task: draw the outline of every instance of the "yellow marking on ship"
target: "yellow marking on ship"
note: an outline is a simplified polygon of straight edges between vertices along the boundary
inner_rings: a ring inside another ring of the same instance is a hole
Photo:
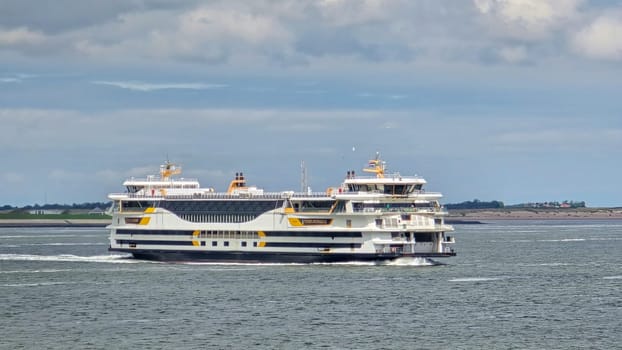
[[[257,232],[258,236],[263,238],[267,236],[266,235],[264,231],[259,231]]]
[[[150,221],[150,217],[145,217],[141,218],[141,219],[139,223],[139,225],[148,225]]]
[[[258,247],[265,247],[266,244],[267,243],[262,241],[258,243]]]
[[[144,213],[149,214],[150,214],[154,213],[156,208],[154,207],[148,207],[150,208],[146,208],[144,212]]]
[[[192,237],[194,238],[198,238],[200,234],[200,230],[196,230],[192,232]],[[193,246],[197,247],[200,246],[200,241],[198,240],[192,240],[192,242]]]
[[[303,226],[303,225],[302,221],[298,218],[288,218],[288,220],[291,226]]]
[[[285,208],[284,211],[286,214],[290,214],[295,213],[295,212],[294,208],[288,207],[289,208]]]

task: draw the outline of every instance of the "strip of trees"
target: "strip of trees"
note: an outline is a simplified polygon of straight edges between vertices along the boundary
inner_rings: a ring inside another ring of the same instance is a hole
[[[50,209],[59,210],[86,209],[90,210],[96,208],[106,209],[111,206],[111,202],[86,202],[84,203],[62,204],[50,204],[38,205],[40,204],[29,205],[22,207],[16,207],[9,205],[0,206],[0,210],[5,211],[14,210],[12,211],[30,210],[34,210],[39,209],[43,210]]]

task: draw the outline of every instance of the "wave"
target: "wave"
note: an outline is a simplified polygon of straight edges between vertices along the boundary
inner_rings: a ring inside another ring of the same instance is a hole
[[[39,270],[14,270],[0,271],[0,274],[15,274],[34,273],[54,273],[63,272],[76,271],[73,269],[43,269]]]
[[[0,245],[0,247],[8,247],[15,248],[13,247],[32,246],[93,246],[108,245],[108,243],[99,243],[71,242],[68,242],[64,243],[22,243],[16,244]]]
[[[65,238],[86,237],[105,237],[102,235],[84,235],[80,234],[70,235],[62,234],[64,235],[14,235],[0,236],[0,239],[11,239],[20,238],[18,239],[25,238],[31,239],[44,238]]]
[[[0,285],[0,287],[31,287],[46,286],[61,285],[76,284],[76,282],[40,282],[36,283],[24,283],[4,284]]]
[[[56,255],[42,255],[20,254],[0,254],[0,261],[33,261],[56,262],[85,262],[108,263],[143,263],[144,261],[133,259],[132,260],[131,255],[109,255],[87,256],[79,256],[66,254]]]
[[[622,279],[622,275],[619,275],[615,276],[607,276],[603,277],[603,279],[610,280],[618,279]]]
[[[588,240],[584,238],[568,238],[566,239],[559,239],[541,240],[537,240],[540,242],[580,242]]]
[[[460,278],[450,279],[449,282],[481,282],[496,281],[504,279],[503,277],[468,277],[464,278]]]

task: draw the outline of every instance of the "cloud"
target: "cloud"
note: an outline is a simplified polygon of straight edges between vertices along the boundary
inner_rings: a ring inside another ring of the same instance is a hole
[[[499,56],[505,61],[509,63],[519,63],[524,62],[527,58],[527,49],[523,46],[514,46],[508,47],[506,46],[499,49]]]
[[[185,89],[196,90],[217,89],[226,87],[228,85],[220,84],[190,83],[164,83],[158,84],[133,81],[92,81],[93,84],[102,85],[107,85],[130,90],[147,92],[152,91],[170,89]]]
[[[490,137],[489,140],[494,147],[502,151],[517,152],[524,154],[527,152],[536,151],[546,153],[565,152],[582,152],[603,151],[609,149],[616,149],[622,146],[622,129],[602,129],[592,127],[589,133],[582,129],[564,128],[558,128],[551,129],[544,128],[540,130],[519,130],[515,131],[501,132]]]
[[[591,23],[580,30],[571,40],[575,50],[579,53],[589,58],[608,60],[622,60],[622,12],[606,15],[598,17]]]
[[[584,1],[580,0],[474,0],[475,5],[481,14],[491,22],[488,24],[497,30],[496,35],[505,35],[513,38],[525,40],[541,40],[551,35],[553,30],[559,29],[564,23],[578,15],[578,7]]]
[[[18,78],[8,77],[0,77],[0,83],[18,83],[22,81],[22,80]]]
[[[52,9],[52,16],[47,16],[41,7],[14,0],[7,0],[8,12],[0,14],[0,59],[10,50],[16,63],[22,54],[35,61],[55,62],[49,57],[89,67],[114,67],[132,65],[147,69],[179,68],[187,70],[203,68],[202,72],[241,74],[282,74],[306,72],[320,73],[312,77],[340,77],[362,67],[367,73],[433,66],[442,68],[458,65],[482,66],[499,65],[547,65],[554,61],[574,62],[576,53],[591,59],[615,59],[619,56],[614,39],[619,22],[610,14],[614,4],[595,5],[585,0],[490,0],[456,1],[304,0],[289,0],[240,2],[220,1],[207,2],[199,1],[178,2],[108,1],[104,3],[86,0],[79,5],[64,7],[65,11]],[[148,92],[159,87],[136,84],[123,87]],[[589,22],[600,16],[606,16],[610,23]],[[61,7],[68,2],[59,0]],[[584,28],[578,35],[576,28]]]
[[[5,47],[20,46],[30,46],[39,44],[43,43],[45,39],[45,35],[39,32],[31,30],[25,27],[20,27],[7,30],[0,30],[0,50],[3,46]]]

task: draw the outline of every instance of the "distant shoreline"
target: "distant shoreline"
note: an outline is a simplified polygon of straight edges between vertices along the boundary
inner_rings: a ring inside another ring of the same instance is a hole
[[[622,219],[622,208],[616,208],[515,208],[456,210],[449,210],[449,214],[446,218],[446,222],[457,224],[463,223],[467,224],[495,220],[593,220],[615,220]]]
[[[446,223],[451,224],[482,224],[488,221],[505,220],[616,220],[622,220],[622,207],[615,208],[575,208],[571,209],[533,208],[515,208],[454,210],[450,210],[449,214],[446,218]],[[105,227],[111,223],[111,218],[105,219],[0,219],[0,227]]]
[[[0,227],[105,227],[111,223],[111,219],[0,219]]]

